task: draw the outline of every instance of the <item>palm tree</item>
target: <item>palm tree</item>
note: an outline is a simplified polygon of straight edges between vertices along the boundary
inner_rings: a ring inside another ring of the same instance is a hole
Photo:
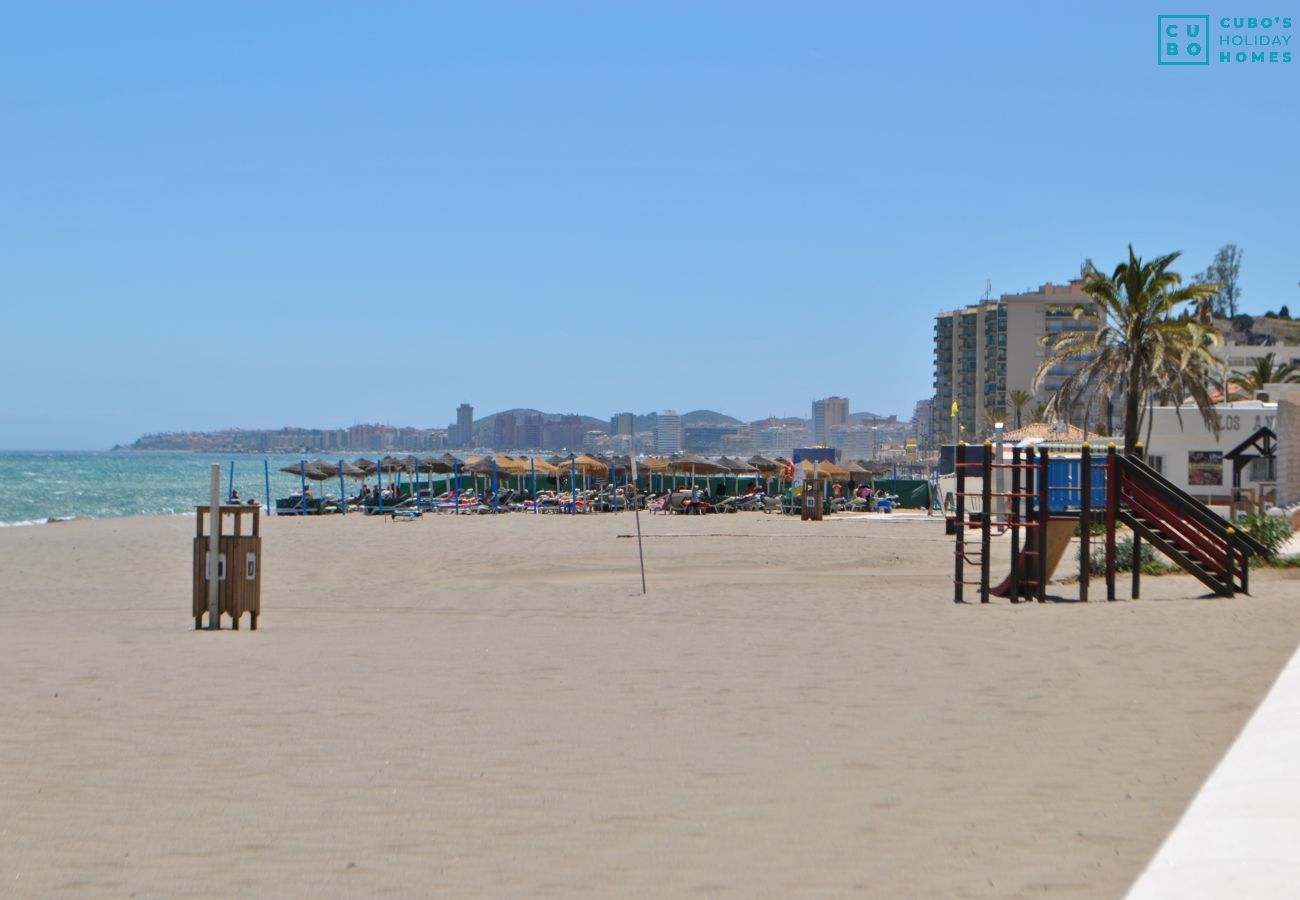
[[[1228,379],[1228,386],[1237,388],[1248,397],[1253,398],[1256,392],[1264,390],[1266,384],[1289,383],[1300,382],[1300,370],[1289,364],[1278,364],[1275,359],[1275,353],[1271,352],[1264,356],[1255,358],[1253,368],[1244,373],[1232,373]]]
[[[1021,389],[1017,389],[1008,393],[1007,398],[1013,409],[1015,414],[1015,426],[1018,431],[1022,426],[1022,412],[1033,400],[1033,395],[1029,392]]]
[[[1098,326],[1095,331],[1076,331],[1046,336],[1042,341],[1049,351],[1036,376],[1034,388],[1040,387],[1050,370],[1067,362],[1079,363],[1077,370],[1066,378],[1048,401],[1047,413],[1059,415],[1081,396],[1098,400],[1123,395],[1125,452],[1132,452],[1138,442],[1142,423],[1156,399],[1177,404],[1189,398],[1195,403],[1208,427],[1218,436],[1218,422],[1209,388],[1220,365],[1212,351],[1222,340],[1214,328],[1193,317],[1176,315],[1186,304],[1196,304],[1215,293],[1216,285],[1182,285],[1182,277],[1168,268],[1180,255],[1177,251],[1147,262],[1136,256],[1130,244],[1128,260],[1120,263],[1108,277],[1090,261],[1085,263],[1083,292],[1090,298]],[[1079,307],[1076,318],[1086,312]]]

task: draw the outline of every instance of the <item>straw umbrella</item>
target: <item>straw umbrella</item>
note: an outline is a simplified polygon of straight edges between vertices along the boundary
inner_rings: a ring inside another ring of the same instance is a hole
[[[692,490],[694,488],[696,475],[703,474],[708,478],[715,474],[724,473],[728,471],[727,467],[697,454],[687,454],[671,458],[668,462],[667,471],[684,474],[690,473]]]

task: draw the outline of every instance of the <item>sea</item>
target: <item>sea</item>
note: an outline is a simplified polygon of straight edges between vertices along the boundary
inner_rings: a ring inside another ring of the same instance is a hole
[[[207,503],[210,487],[210,466],[219,463],[223,499],[232,485],[244,501],[253,498],[266,505],[268,472],[271,498],[286,497],[300,486],[300,477],[279,470],[299,462],[302,456],[213,455],[182,452],[107,451],[97,452],[29,451],[0,451],[0,527],[31,526],[84,517],[107,518],[124,516],[193,514],[195,506]],[[336,482],[313,487],[313,494],[339,494]],[[347,482],[346,492],[356,492],[357,483]]]

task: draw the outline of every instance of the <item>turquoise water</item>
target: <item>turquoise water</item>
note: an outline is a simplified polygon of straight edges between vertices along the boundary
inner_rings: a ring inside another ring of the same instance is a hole
[[[272,497],[285,497],[299,488],[300,478],[277,470],[300,461],[300,456],[261,456],[147,452],[76,452],[0,451],[0,526],[43,523],[51,519],[192,513],[196,505],[207,503],[211,463],[220,463],[223,498],[230,485],[230,463],[234,462],[234,486],[243,499],[255,498],[265,505],[266,495],[263,460],[269,462]],[[313,495],[340,493],[337,480],[312,486]],[[356,493],[357,482],[347,481],[346,492]]]

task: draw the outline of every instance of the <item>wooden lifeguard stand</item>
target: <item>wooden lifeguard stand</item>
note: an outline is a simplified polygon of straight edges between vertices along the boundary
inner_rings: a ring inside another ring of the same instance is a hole
[[[209,627],[220,628],[220,614],[231,616],[233,629],[238,631],[241,615],[249,612],[251,629],[256,631],[260,606],[261,554],[260,519],[260,506],[219,505],[215,523],[219,541],[218,578],[218,620]],[[193,569],[193,613],[196,630],[201,630],[203,614],[208,611],[208,585],[207,563],[210,535],[204,533],[205,519],[212,520],[210,505],[198,506]],[[242,530],[244,517],[252,515],[251,534],[244,534]],[[233,518],[233,533],[226,533],[222,525],[227,516]]]

